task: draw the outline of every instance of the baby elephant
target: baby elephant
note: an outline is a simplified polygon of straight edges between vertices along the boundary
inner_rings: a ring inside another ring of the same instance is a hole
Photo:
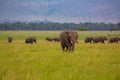
[[[13,41],[12,37],[8,37],[8,43],[12,43],[12,39]]]

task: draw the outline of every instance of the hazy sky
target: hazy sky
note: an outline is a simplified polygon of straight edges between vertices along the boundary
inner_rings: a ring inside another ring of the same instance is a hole
[[[42,20],[47,19],[51,21],[58,22],[72,22],[76,23],[83,22],[98,22],[115,23],[120,22],[120,0],[0,0],[0,20],[14,20],[25,21],[38,20]]]

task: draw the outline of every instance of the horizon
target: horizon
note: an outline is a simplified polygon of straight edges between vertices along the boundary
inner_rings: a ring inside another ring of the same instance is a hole
[[[25,23],[43,23],[41,22],[46,23],[58,23],[62,24],[66,23],[71,24],[69,23],[77,24],[84,23],[82,24],[87,23],[93,23],[102,24],[100,23],[107,24],[116,24],[120,23],[120,22],[116,23],[108,22],[109,23],[103,22],[81,22],[77,23],[73,22],[60,22],[48,21],[50,20],[44,21],[47,19],[43,20],[32,20],[26,21],[28,20],[24,21],[14,20],[0,20],[0,24],[3,23],[18,23],[16,22]]]

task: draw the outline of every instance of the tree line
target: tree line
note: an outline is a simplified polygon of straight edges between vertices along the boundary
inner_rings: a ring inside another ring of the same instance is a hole
[[[118,26],[118,24],[120,25],[120,23],[116,24],[110,23],[109,24],[103,23],[94,23],[88,22],[76,24],[77,23],[62,23],[48,22],[42,22],[36,23],[38,22],[34,23],[36,22],[31,23],[33,22],[29,23],[23,22],[16,22],[12,23],[8,22],[3,22],[5,23],[0,23],[0,30],[6,31],[7,30],[70,30],[68,29],[73,30],[85,31],[90,30],[117,30],[119,29],[120,31],[120,26]]]

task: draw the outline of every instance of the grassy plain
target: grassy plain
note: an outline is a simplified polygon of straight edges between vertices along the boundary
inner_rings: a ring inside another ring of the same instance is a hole
[[[60,43],[54,43],[46,42],[45,39],[47,37],[58,37],[60,32],[61,31],[0,31],[0,80],[120,80],[120,41],[117,45],[117,43],[109,44],[107,42],[104,44],[99,44],[101,43],[95,44],[85,44],[83,40],[86,36],[105,35],[112,34],[116,34],[116,35],[120,34],[120,32],[92,31],[78,32],[79,34],[79,43],[75,45],[75,49],[74,53],[69,53],[65,52],[63,53],[60,46]],[[38,39],[36,44],[25,44],[24,41],[27,36],[34,36]],[[8,35],[13,37],[13,42],[9,44],[8,42],[7,44],[7,39]]]

